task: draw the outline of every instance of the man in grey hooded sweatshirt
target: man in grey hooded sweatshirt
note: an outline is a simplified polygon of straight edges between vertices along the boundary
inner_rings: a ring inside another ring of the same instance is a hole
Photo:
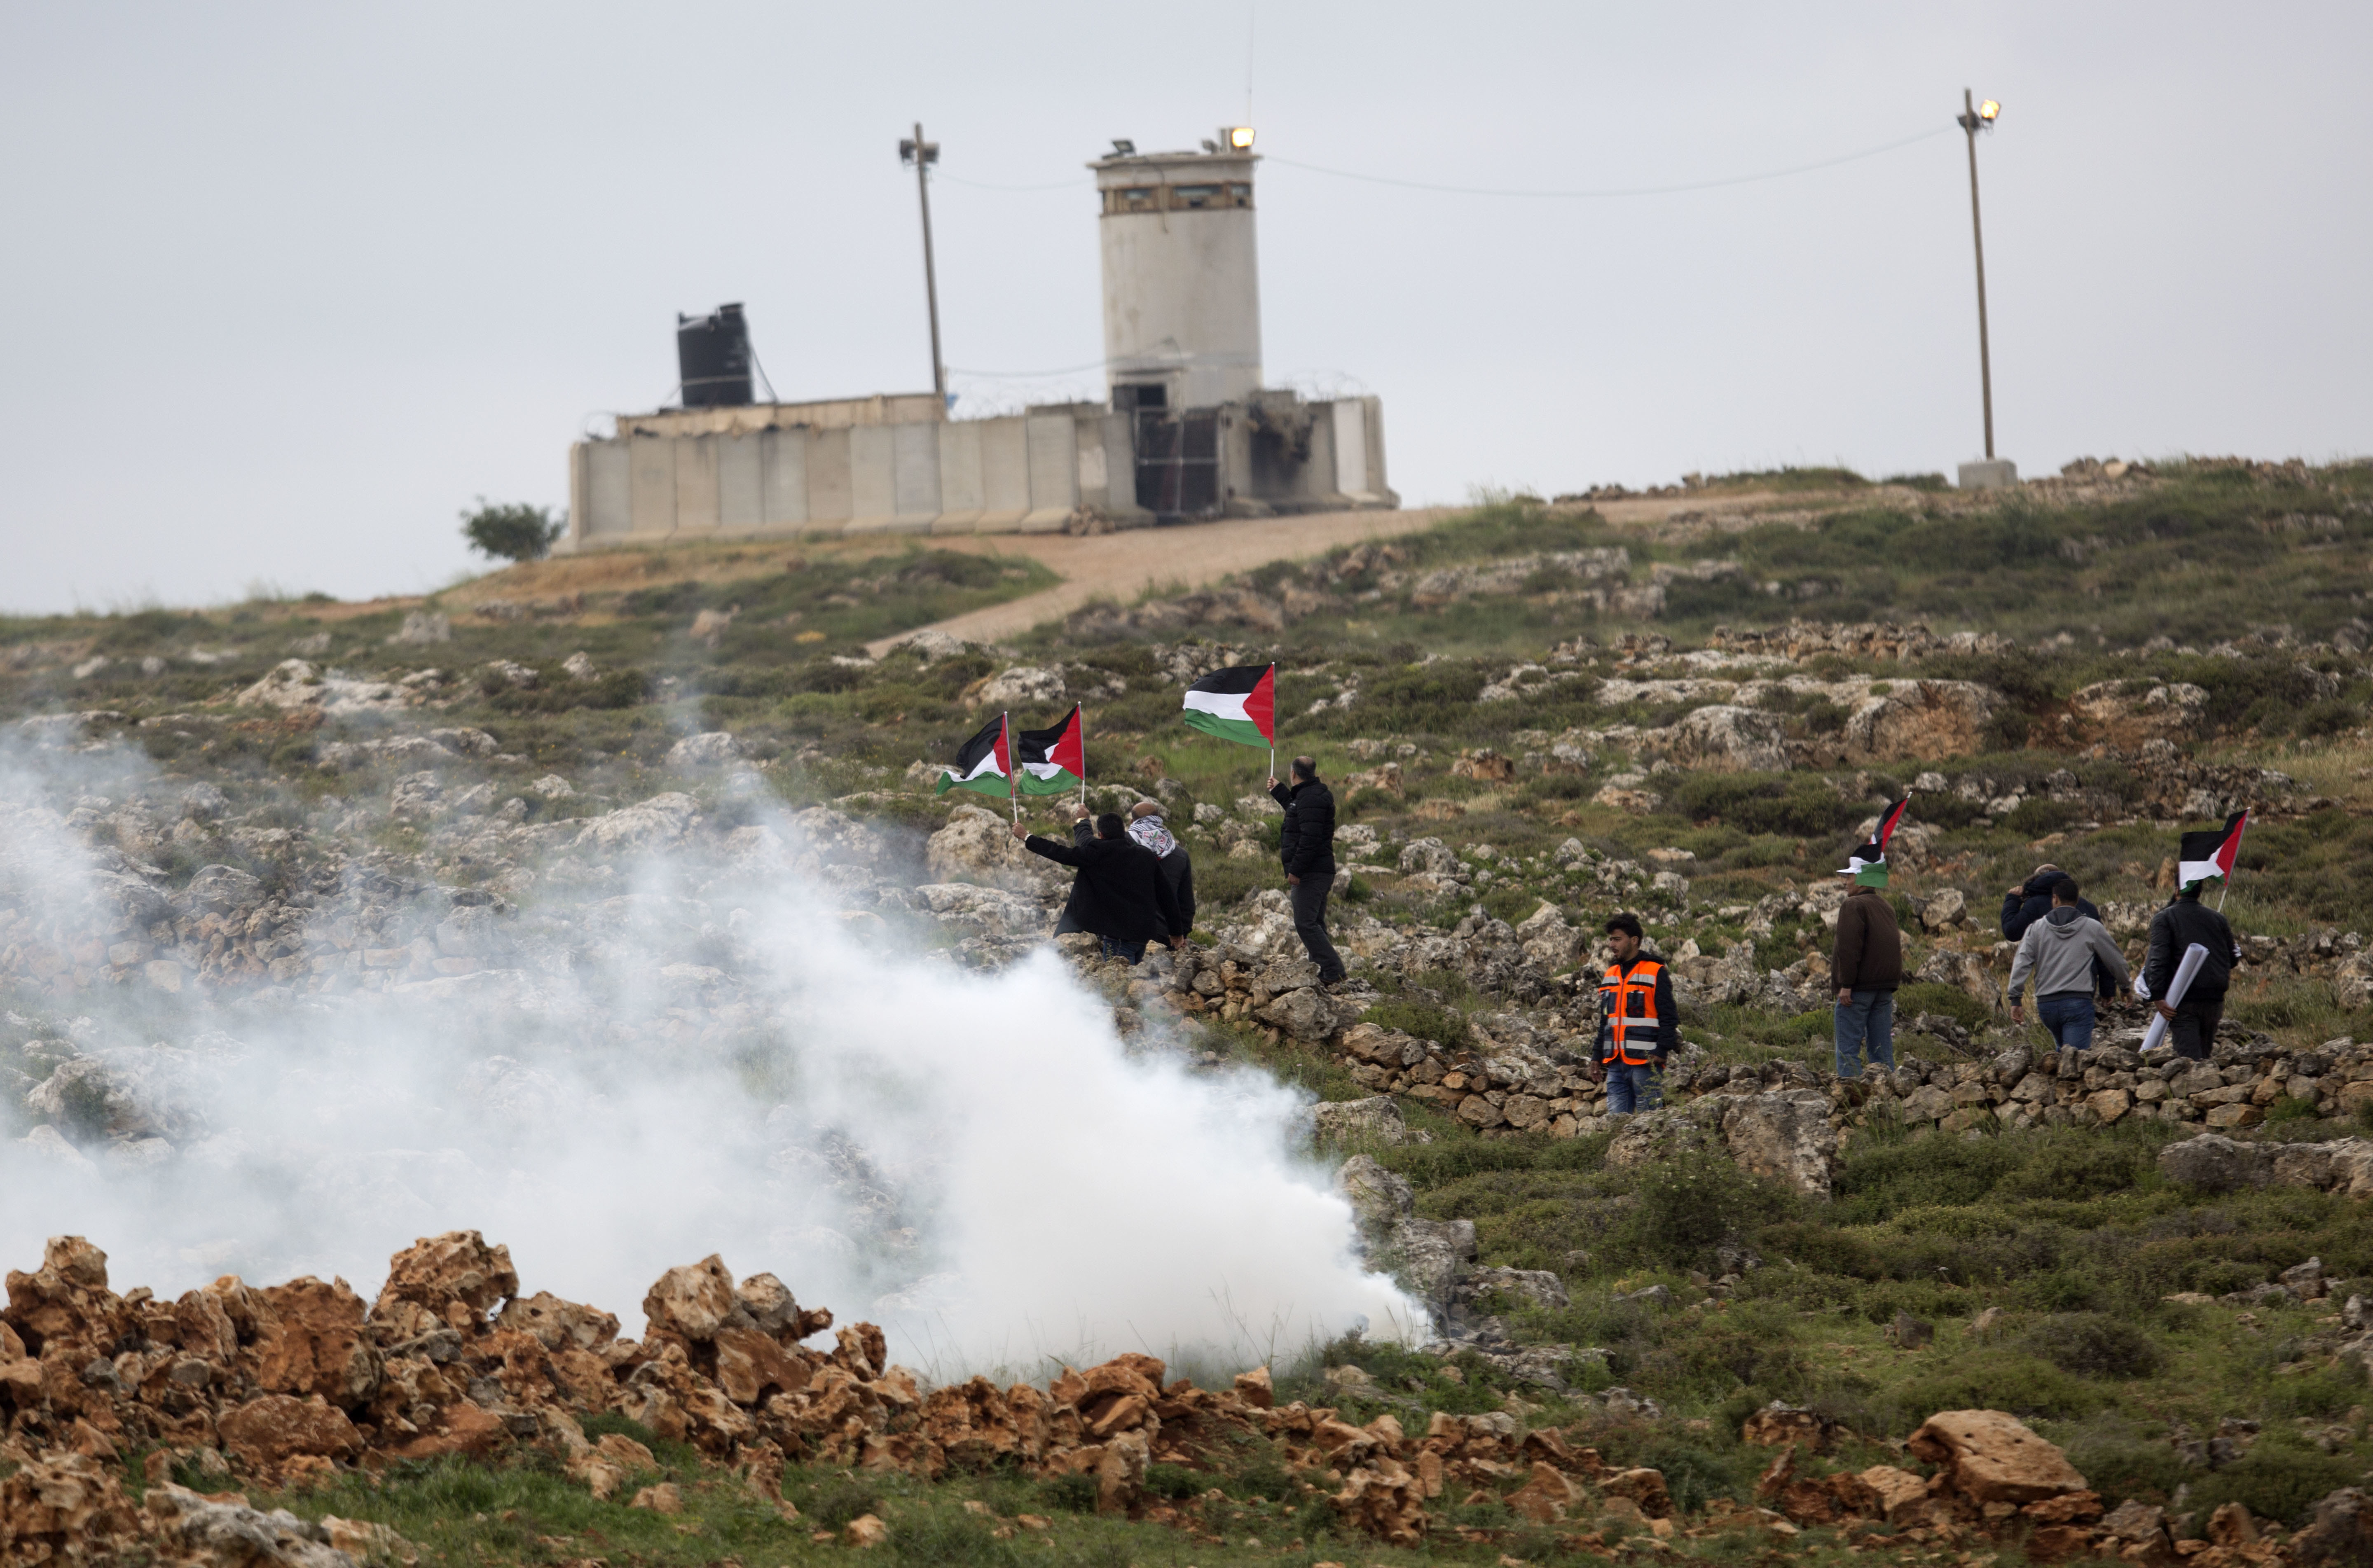
[[[2095,1026],[2094,992],[2096,958],[2119,988],[2128,983],[2128,970],[2121,951],[2098,921],[2080,912],[2078,885],[2064,876],[2051,887],[2052,907],[2044,916],[2026,928],[2015,957],[2008,987],[2013,1024],[2024,1025],[2021,999],[2029,975],[2033,976],[2039,1018],[2058,1045],[2081,1050],[2090,1048]]]

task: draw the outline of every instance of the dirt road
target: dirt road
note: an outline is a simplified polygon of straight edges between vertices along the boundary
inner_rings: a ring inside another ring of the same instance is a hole
[[[1192,589],[1272,562],[1308,558],[1341,545],[1423,530],[1452,513],[1452,508],[1327,513],[1280,518],[1241,519],[1081,537],[1057,534],[942,536],[929,539],[930,548],[1034,557],[1065,578],[1055,587],[938,622],[931,628],[973,642],[995,641],[1066,615],[1101,595],[1127,602],[1150,587]],[[879,657],[898,637],[869,644],[869,652]]]

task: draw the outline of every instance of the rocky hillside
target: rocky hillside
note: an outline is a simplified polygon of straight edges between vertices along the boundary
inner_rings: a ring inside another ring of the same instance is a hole
[[[883,1321],[948,1296],[930,1170],[803,1125],[802,1041],[761,889],[791,889],[846,939],[1029,985],[1067,875],[1017,850],[994,803],[929,788],[954,745],[1000,708],[1033,725],[1084,704],[1093,804],[1158,800],[1196,860],[1198,940],[1132,972],[1051,941],[1137,1060],[1213,1086],[1264,1074],[1304,1094],[1301,1145],[1327,1161],[1368,1266],[1390,1274],[1425,1320],[1270,1354],[1274,1403],[1151,1377],[1140,1469],[1088,1488],[1089,1408],[1037,1383],[988,1385],[968,1419],[1007,1431],[1017,1399],[1070,1410],[1082,1448],[871,1461],[749,1400],[718,1444],[650,1416],[665,1323],[550,1401],[642,1452],[710,1539],[657,1534],[579,1474],[494,1340],[529,1305],[508,1285],[473,1307],[448,1399],[380,1407],[401,1348],[357,1296],[345,1333],[380,1369],[333,1403],[357,1436],[302,1474],[243,1456],[223,1424],[251,1400],[321,1392],[199,1367],[186,1410],[146,1399],[184,1345],[119,1299],[105,1355],[70,1366],[18,1329],[7,1468],[73,1448],[129,1490],[232,1469],[310,1518],[333,1511],[508,1561],[570,1561],[614,1537],[654,1561],[837,1551],[785,1522],[783,1497],[841,1537],[862,1516],[933,1560],[1192,1551],[1225,1562],[1453,1551],[1483,1561],[1603,1551],[1939,1551],[1983,1539],[2036,1556],[2336,1561],[2366,1470],[2373,1098],[2373,745],[2367,737],[2373,469],[2204,462],[2087,468],[2003,497],[1826,478],[1773,505],[1705,500],[1654,525],[1615,526],[1583,501],[1506,501],[1417,535],[1133,605],[1098,605],[1005,648],[918,632],[876,660],[863,643],[1038,583],[1030,567],[920,551],[532,601],[477,591],[388,610],[289,602],[1,625],[0,1128],[11,1167],[105,1190],[231,1158],[211,1104],[263,1038],[340,1041],[358,1018],[427,1018],[473,1116],[534,1118],[565,1101],[562,1064],[663,1059],[782,1104],[749,1149],[754,1202],[800,1207],[802,1259],[827,1235],[860,1310]],[[2047,861],[2075,875],[2131,957],[2171,882],[2177,833],[2252,811],[2227,910],[2247,947],[2213,1063],[2142,1053],[2140,1009],[2112,1008],[2094,1052],[2056,1051],[2004,1009],[2003,892]],[[1315,754],[1343,808],[1336,930],[1352,981],[1324,992],[1291,933],[1261,755],[1178,726],[1180,689],[1212,668],[1278,660],[1281,749]],[[1836,1082],[1822,998],[1840,855],[1907,789],[1890,895],[1911,942],[1894,1071]],[[1632,910],[1677,973],[1684,1040],[1657,1111],[1615,1126],[1584,1074],[1600,923]],[[1951,1423],[1992,1411],[1967,1442],[2051,1447],[2069,1477],[2040,1489],[1981,1481]],[[499,1508],[437,1502],[464,1471],[508,1491]],[[927,1430],[891,1403],[859,1423],[889,1446]],[[784,1466],[759,1506],[716,1477]]]

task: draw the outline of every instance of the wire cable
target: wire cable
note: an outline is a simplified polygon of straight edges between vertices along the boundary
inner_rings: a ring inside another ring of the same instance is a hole
[[[1689,192],[1781,179],[1862,160],[1930,140],[1957,129],[1949,124],[1876,146],[1828,159],[1764,172],[1710,180],[1666,185],[1564,191],[1485,188],[1431,183],[1361,173],[1306,163],[1275,155],[1264,155],[1265,161],[1337,178],[1439,193],[1536,199],[1604,199]]]

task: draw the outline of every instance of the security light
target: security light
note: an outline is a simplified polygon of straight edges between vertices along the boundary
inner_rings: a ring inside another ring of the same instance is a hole
[[[2001,111],[2001,105],[1993,100],[1985,100],[1980,104],[1977,112],[1981,120],[1990,122],[1997,119]]]
[[[1125,138],[1116,138],[1112,140],[1113,156],[1125,157],[1136,156],[1137,150],[1133,140]]]
[[[1225,138],[1227,145],[1233,150],[1243,151],[1250,149],[1254,145],[1256,134],[1255,129],[1249,126],[1233,126],[1225,128]]]

